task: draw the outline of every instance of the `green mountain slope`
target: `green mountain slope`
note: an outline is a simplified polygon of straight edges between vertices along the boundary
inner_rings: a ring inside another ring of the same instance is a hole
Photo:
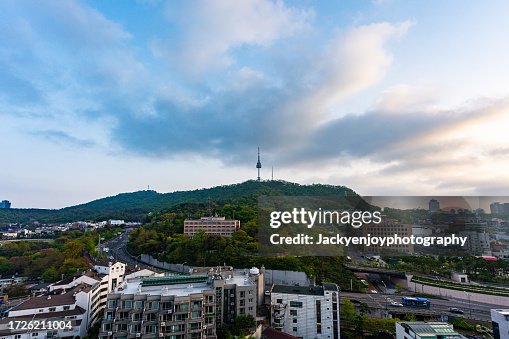
[[[344,195],[353,196],[357,193],[346,187],[320,184],[304,185],[282,181],[256,181],[252,180],[241,183],[188,191],[180,191],[169,193],[160,193],[153,191],[141,191],[129,193],[124,193],[83,204],[56,210],[32,209],[16,209],[0,210],[0,222],[4,223],[25,222],[32,220],[44,222],[62,222],[82,220],[93,220],[120,219],[138,221],[143,220],[147,213],[160,211],[184,203],[205,203],[209,200],[217,202],[231,202],[242,201],[252,204],[256,203],[258,196],[263,195],[316,196]]]

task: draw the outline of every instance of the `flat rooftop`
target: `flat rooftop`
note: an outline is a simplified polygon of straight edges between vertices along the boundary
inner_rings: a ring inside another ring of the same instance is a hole
[[[456,332],[451,324],[443,322],[403,322],[405,323],[400,323],[402,327],[408,328],[416,334],[422,337],[429,336],[427,337],[435,338],[438,336],[446,336],[449,338],[465,338],[464,336]]]
[[[324,295],[324,289],[320,286],[302,286],[280,285],[274,285],[271,291],[271,293],[293,294],[298,295]]]
[[[180,284],[158,285],[154,285],[144,286],[142,281],[145,279],[134,279],[130,281],[115,289],[115,293],[130,294],[138,294],[138,293],[146,295],[166,295],[183,296],[187,296],[191,294],[203,293],[205,291],[209,291],[213,290],[211,286],[205,282],[200,282],[189,284]]]
[[[274,285],[272,289],[272,293],[276,293],[304,295],[324,295],[324,291],[328,291],[339,292],[338,286],[334,283],[323,283],[323,286],[314,286],[316,285],[308,286],[303,286],[281,285]]]

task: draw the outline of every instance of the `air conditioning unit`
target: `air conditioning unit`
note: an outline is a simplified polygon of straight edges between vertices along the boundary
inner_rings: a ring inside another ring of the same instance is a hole
[[[206,330],[204,329],[207,329],[207,327],[208,326],[204,325],[203,324],[202,329]]]
[[[141,337],[141,333],[136,333],[136,337],[138,338]]]
[[[112,336],[113,334],[113,332],[112,331],[108,331],[108,336]]]
[[[169,310],[168,309],[167,314],[172,314],[173,312],[173,310]]]
[[[166,326],[166,324],[163,320],[163,322],[160,322],[161,327],[162,326]]]
[[[159,337],[164,337],[164,333],[159,333]]]

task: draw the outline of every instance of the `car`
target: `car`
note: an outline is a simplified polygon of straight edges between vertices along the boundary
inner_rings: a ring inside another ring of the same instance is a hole
[[[351,299],[350,301],[355,304],[361,304],[361,301],[360,301],[356,299]]]
[[[376,294],[379,292],[373,289],[371,291],[370,289],[370,293]]]
[[[457,314],[464,314],[464,311],[458,308],[452,307],[451,307],[447,310],[449,310],[449,312]]]
[[[393,302],[390,303],[391,306],[396,307],[403,307],[404,305],[402,303],[393,301]]]

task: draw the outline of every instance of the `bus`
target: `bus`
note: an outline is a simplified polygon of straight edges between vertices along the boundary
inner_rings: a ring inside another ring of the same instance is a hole
[[[430,308],[431,303],[428,299],[424,298],[416,297],[402,297],[402,304],[405,306],[423,308]]]

